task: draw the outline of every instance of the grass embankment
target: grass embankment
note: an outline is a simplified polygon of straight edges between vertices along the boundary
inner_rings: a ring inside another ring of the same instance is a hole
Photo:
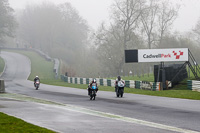
[[[31,80],[36,76],[34,75],[39,75],[40,78],[41,76],[41,82],[47,84],[61,86],[77,88],[86,89],[87,87],[87,85],[73,84],[67,83],[60,80],[61,79],[56,80],[54,79],[53,70],[53,64],[52,62],[48,62],[46,61],[37,54],[33,52],[20,52],[20,53],[24,54],[30,58],[31,62],[32,72],[29,78]],[[187,89],[187,83],[186,85],[187,78],[185,81],[181,82],[182,83],[176,86],[172,89],[171,90],[157,91],[153,91],[137,89],[129,88],[125,88],[125,93],[130,93],[146,95],[159,96],[165,97],[180,98],[189,99],[200,100],[200,93],[198,92],[194,92],[190,90]],[[125,80],[134,80],[147,81],[151,81],[153,80],[153,76],[151,73],[149,77],[146,75],[143,77],[136,77],[138,76],[130,77],[121,77]],[[106,91],[113,91],[114,93],[114,89],[113,87],[105,86],[99,86],[99,90]]]
[[[19,119],[5,114],[0,112],[0,133],[37,133],[35,132],[43,133],[53,133],[55,132],[41,127],[30,124],[24,121]],[[53,63],[51,62],[47,62],[37,54],[33,52],[20,51],[16,51],[18,52],[28,56],[30,59],[32,63],[31,62],[31,67],[35,69],[32,69],[31,74],[29,77],[30,80],[33,80],[35,76],[35,75],[39,75],[42,79],[53,79],[53,72],[51,72],[53,69]],[[5,64],[2,58],[0,58],[0,72],[2,72],[4,68]]]
[[[56,80],[54,79],[53,66],[53,62],[48,62],[40,56],[37,54],[33,52],[23,51],[17,51],[17,52],[25,55],[30,58],[31,62],[31,66],[32,70],[31,71],[31,75],[29,76],[29,80],[33,80],[36,75],[37,75],[41,78],[41,82],[47,84],[61,86],[77,88],[86,89],[88,85],[73,84],[67,83],[60,80],[60,79]],[[7,114],[0,113],[0,133],[5,133],[5,132],[9,133],[18,132],[23,133],[34,132],[49,133],[54,132],[47,129],[43,128],[24,122],[24,121],[11,116],[5,115]],[[171,90],[159,91],[152,91],[144,90],[129,88],[125,88],[125,93],[130,93],[146,95],[160,96],[167,97],[179,98],[190,99],[200,100],[200,93],[198,92],[194,92],[190,90],[187,89],[186,80],[181,83],[185,83],[184,84],[180,84],[175,87]],[[125,80],[135,80],[152,81],[153,77],[152,76],[154,75],[150,75],[150,77],[147,76],[143,77],[136,77],[138,76],[130,77],[121,77]],[[105,86],[99,86],[99,90],[106,91],[111,91],[115,92],[113,87]],[[0,71],[3,71],[4,62],[0,57]]]
[[[36,126],[28,123],[24,121],[19,119],[5,114],[0,112],[0,133],[37,133],[35,132],[44,133],[54,133],[56,132],[47,129]]]
[[[22,54],[26,56],[30,59],[31,63],[31,73],[28,79],[28,80],[32,80],[33,82],[33,78],[34,80],[35,76],[40,76],[38,77],[42,80],[48,80],[46,81],[54,79],[54,75],[53,70],[54,65],[53,62],[51,62],[47,61],[38,54],[34,52],[28,51],[18,51],[14,50],[14,52],[17,52]]]
[[[146,81],[153,82],[154,80],[154,75],[152,74],[148,74],[150,75],[144,74],[146,75],[136,76],[127,76],[123,77],[123,80],[129,80],[142,81]]]

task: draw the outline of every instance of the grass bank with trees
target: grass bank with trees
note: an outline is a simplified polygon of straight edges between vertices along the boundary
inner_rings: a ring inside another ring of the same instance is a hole
[[[28,51],[16,51],[18,52],[25,55],[30,58],[31,62],[32,72],[31,70],[31,75],[29,76],[29,80],[33,80],[36,74],[37,76],[38,74],[41,79],[41,82],[45,84],[60,86],[77,88],[84,89],[88,88],[87,87],[87,85],[79,84],[72,84],[61,81],[63,80],[58,79],[54,79],[53,68],[53,62],[49,62],[44,59],[36,53]],[[187,79],[186,79],[180,83],[181,84],[175,86],[174,88],[170,90],[158,91],[153,91],[145,90],[130,88],[125,88],[125,93],[129,93],[146,95],[159,96],[165,97],[180,98],[187,99],[200,100],[200,94],[199,92],[195,92],[187,89],[187,83],[186,85]],[[114,88],[113,87],[105,86],[99,86],[99,90],[104,91],[110,91],[114,92]],[[148,79],[150,80],[153,79],[153,75],[150,75],[150,77],[145,76],[144,78],[140,77],[139,79],[145,81]],[[129,76],[131,77],[122,77],[123,79],[128,80],[138,80],[138,77],[133,77]],[[190,79],[193,78],[192,76]]]
[[[49,62],[44,59],[36,53],[35,52],[25,51],[14,51],[22,54],[28,57],[31,61],[31,69],[32,67],[31,73],[28,79],[32,81],[35,76],[35,75],[39,75],[42,83],[52,85],[77,88],[83,89],[87,89],[87,85],[79,84],[72,84],[64,82],[59,79],[54,79],[53,66],[53,62]],[[159,91],[152,91],[144,90],[129,88],[125,88],[125,93],[129,93],[146,95],[159,96],[165,97],[180,98],[187,99],[200,100],[200,93],[198,92],[194,92],[190,90],[187,89],[187,85],[185,84],[187,80],[187,79],[172,89],[171,90]],[[24,122],[24,121],[14,117],[6,115],[6,114],[0,112],[0,133],[6,132],[9,133],[16,132],[25,133],[30,132],[53,133],[53,131]],[[99,86],[99,90],[102,91],[110,91],[114,92],[114,88],[113,87],[105,86]],[[3,70],[4,62],[1,58],[0,61],[0,66],[1,66],[0,70]],[[135,80],[134,77],[122,77],[123,79],[128,80],[130,79]]]
[[[49,130],[26,122],[17,118],[7,115],[1,112],[0,113],[0,133],[34,133],[38,132],[43,133],[54,133],[54,131]],[[34,52],[22,51],[17,51],[17,52],[25,55],[30,58],[31,62],[31,68],[35,68],[33,69],[32,69],[30,77],[29,75],[29,80],[33,80],[35,76],[36,75],[38,74],[42,79],[43,80],[53,79],[53,73],[51,72],[53,69],[53,64],[54,63],[45,61],[45,59],[41,58],[39,55]],[[5,64],[4,60],[1,57],[0,59],[0,73],[3,71]]]

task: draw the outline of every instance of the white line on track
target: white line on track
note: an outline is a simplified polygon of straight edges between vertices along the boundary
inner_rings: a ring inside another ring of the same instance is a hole
[[[64,104],[52,101],[41,99],[36,98],[23,95],[17,94],[5,94],[0,96],[5,97],[19,100],[28,101],[39,103],[44,105],[45,106],[49,106],[64,109],[71,111],[82,113],[94,116],[107,118],[117,120],[131,123],[138,124],[146,126],[155,128],[160,129],[177,132],[184,133],[200,133],[200,132],[186,129],[166,125],[153,122],[141,120],[139,119],[128,117],[123,116],[109,113],[98,111],[93,110],[77,106],[66,104]]]
[[[70,105],[65,105],[64,108],[68,110],[77,112],[86,114],[100,117],[108,118],[122,121],[131,123],[138,124],[150,127],[166,130],[177,132],[184,133],[200,133],[200,132],[195,131],[181,128],[170,126],[162,124],[146,121],[134,118],[128,117],[126,117],[119,115],[103,112],[93,110],[89,109],[76,106]],[[60,106],[58,107],[63,109],[63,107]]]

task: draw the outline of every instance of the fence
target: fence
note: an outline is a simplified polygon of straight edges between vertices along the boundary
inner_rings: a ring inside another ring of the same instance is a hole
[[[125,87],[130,88],[142,89],[155,91],[159,91],[162,89],[160,89],[161,87],[160,82],[153,82],[139,81],[129,80],[125,80]],[[68,83],[79,84],[89,84],[92,80],[92,78],[88,78],[72,77],[68,77],[64,75],[61,75],[61,80],[62,80]],[[114,87],[115,85],[115,80],[111,79],[108,79],[96,78],[97,85],[98,84],[102,86],[109,86]]]

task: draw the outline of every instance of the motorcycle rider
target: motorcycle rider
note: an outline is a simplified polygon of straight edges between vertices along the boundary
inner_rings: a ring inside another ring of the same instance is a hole
[[[91,91],[92,85],[95,84],[97,88],[96,89],[96,93],[98,90],[98,86],[96,82],[96,79],[94,79],[89,83],[88,88],[88,95],[90,95]]]
[[[34,79],[34,85],[36,88],[35,84],[38,79],[40,83],[40,80],[38,76],[37,75]]]
[[[117,91],[118,83],[119,81],[123,82],[124,86],[126,84],[124,82],[121,78],[121,76],[117,76],[117,79],[115,81],[115,93]]]

